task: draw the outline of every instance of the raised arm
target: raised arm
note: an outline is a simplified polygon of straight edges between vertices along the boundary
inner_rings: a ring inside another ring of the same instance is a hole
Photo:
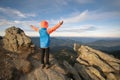
[[[58,24],[51,28],[47,29],[48,34],[51,34],[53,32],[63,24],[63,21],[59,22]]]
[[[32,25],[30,25],[32,29],[38,32],[39,30],[40,29]]]

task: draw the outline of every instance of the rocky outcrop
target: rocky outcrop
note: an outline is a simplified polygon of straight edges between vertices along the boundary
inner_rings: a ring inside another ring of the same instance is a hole
[[[31,47],[32,46],[32,42],[30,38],[29,37],[25,35],[24,31],[19,28],[13,27],[11,27],[7,29],[6,29],[5,33],[6,32],[4,37],[3,38],[3,46],[5,49],[13,52],[22,53],[20,51],[22,50],[20,49],[26,48],[27,49]]]
[[[74,65],[74,66],[82,77],[83,77],[83,79],[87,80],[91,79],[89,80],[119,80],[120,78],[118,75],[120,75],[120,60],[115,58],[114,57],[102,52],[101,51],[90,48],[91,47],[81,45],[81,47],[79,48],[75,45],[74,44],[74,49],[76,49],[76,51],[77,51],[79,55],[77,59],[75,59],[79,62]],[[84,76],[89,76],[87,77]]]
[[[11,28],[6,29],[5,37],[4,35],[0,40],[0,56],[3,55],[2,59],[0,60],[2,64],[0,64],[0,68],[3,67],[5,67],[0,70],[0,71],[0,72],[4,72],[5,73],[1,73],[0,76],[0,80],[5,80],[14,79],[18,79],[16,78],[21,76],[18,76],[22,74],[20,73],[26,73],[30,72],[32,66],[30,60],[29,62],[28,57],[34,52],[33,49],[34,47],[31,40],[28,36],[25,35],[24,31],[19,28],[13,27],[9,27]],[[15,78],[15,76],[17,73],[18,75]],[[5,65],[2,65],[3,64]]]
[[[77,52],[71,51],[66,51],[64,48],[61,53],[57,52],[59,54],[55,54],[59,56],[55,57],[54,58],[55,55],[54,54],[50,54],[50,61],[51,65],[50,68],[46,69],[46,68],[43,69],[41,68],[40,57],[41,50],[33,45],[31,39],[27,36],[25,35],[24,31],[20,29],[15,27],[11,27],[6,30],[6,33],[4,37],[0,39],[0,80],[120,80],[120,60],[115,58],[100,51],[90,48],[91,47],[75,44],[74,46],[74,50]],[[76,58],[77,57],[72,55],[77,53],[76,52],[78,53],[78,57]],[[68,58],[64,56],[68,55],[69,54]],[[72,54],[70,54],[70,52],[74,53]],[[61,58],[62,59],[57,59],[57,58]],[[74,60],[69,60],[69,59],[73,59]],[[69,62],[72,61],[72,63]]]
[[[1,45],[0,43],[0,80],[68,80],[71,78],[67,76],[67,72],[61,67],[56,59],[51,55],[50,54],[50,59],[51,67],[48,69],[43,69],[41,68],[40,57],[41,56],[40,54],[41,52],[39,48],[35,47],[32,43],[31,39],[27,36],[25,35],[24,31],[19,28],[13,27],[11,27],[7,29],[5,35],[0,41]]]

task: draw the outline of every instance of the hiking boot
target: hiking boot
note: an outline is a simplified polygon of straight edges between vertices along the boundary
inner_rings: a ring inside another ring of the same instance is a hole
[[[42,70],[45,66],[45,64],[41,64],[41,65]]]
[[[48,64],[46,64],[46,69],[50,68],[50,65]]]

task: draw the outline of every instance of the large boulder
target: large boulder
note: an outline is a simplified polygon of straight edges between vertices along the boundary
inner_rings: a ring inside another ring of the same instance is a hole
[[[3,47],[7,50],[14,52],[20,53],[20,50],[24,48],[25,49],[27,49],[31,47],[32,43],[31,39],[26,35],[25,34],[23,30],[19,28],[13,27],[9,27],[11,28],[6,29],[5,33],[5,37],[4,35],[2,42],[3,40]]]
[[[31,40],[28,36],[25,35],[24,31],[19,28],[13,27],[11,27],[7,29],[6,30],[5,36],[1,37],[0,40],[0,80],[10,80],[10,79],[14,80],[18,80],[18,79],[20,76],[21,75],[24,73],[24,74],[29,72],[31,71],[31,67],[32,67],[31,63],[28,59],[29,57],[33,52],[34,47]]]

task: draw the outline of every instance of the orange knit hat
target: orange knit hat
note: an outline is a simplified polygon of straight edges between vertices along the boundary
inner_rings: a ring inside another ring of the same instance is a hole
[[[40,26],[43,28],[48,28],[48,22],[44,20],[40,22]]]

